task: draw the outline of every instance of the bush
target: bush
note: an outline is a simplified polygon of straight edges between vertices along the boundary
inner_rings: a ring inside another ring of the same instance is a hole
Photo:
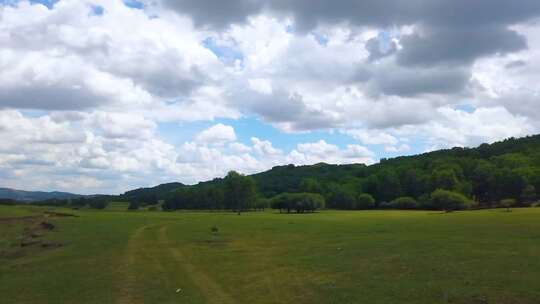
[[[11,199],[0,199],[0,205],[15,205],[20,204],[16,201]]]
[[[138,210],[140,206],[139,202],[135,201],[132,201],[129,203],[128,210]]]
[[[95,199],[90,199],[89,203],[88,204],[90,208],[95,209],[104,209],[107,207],[108,203],[108,202],[102,199],[97,198]]]
[[[382,209],[388,209],[392,208],[392,204],[389,202],[383,202],[379,203],[378,207]]]
[[[421,209],[433,209],[431,199],[430,194],[424,194],[419,197],[418,198],[417,203],[418,201],[418,208]]]
[[[375,207],[375,200],[370,194],[364,193],[362,194],[361,194],[357,197],[356,208],[357,209],[371,209]]]
[[[401,209],[415,209],[419,207],[418,203],[414,198],[410,197],[399,197],[391,202],[390,204],[390,208]]]
[[[439,210],[443,210],[449,212],[456,210],[460,210],[468,208],[471,204],[470,200],[462,194],[456,192],[440,189],[436,189],[431,195],[431,204],[432,208]]]
[[[516,199],[508,198],[506,199],[502,199],[499,204],[500,207],[508,209],[506,210],[509,211],[510,211],[510,208],[515,206],[517,205],[517,201]]]
[[[271,200],[266,198],[259,198],[255,201],[254,205],[254,209],[259,210],[260,210],[264,211],[264,209],[269,208],[271,204]]]

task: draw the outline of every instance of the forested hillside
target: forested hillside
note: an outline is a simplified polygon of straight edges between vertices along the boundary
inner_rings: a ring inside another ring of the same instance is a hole
[[[155,187],[149,188],[141,188],[129,191],[120,196],[118,200],[127,201],[131,201],[144,202],[144,204],[158,204],[159,200],[167,196],[169,193],[174,191],[185,186],[185,185],[181,183],[173,182],[159,185]]]
[[[484,144],[476,148],[454,148],[412,156],[383,159],[378,164],[367,166],[362,164],[332,165],[323,163],[307,166],[277,166],[268,171],[245,177],[232,171],[228,176],[190,186],[179,183],[164,184],[151,188],[136,189],[116,197],[95,197],[91,200],[100,200],[98,205],[102,206],[103,199],[131,202],[133,207],[161,204],[164,210],[187,209],[212,209],[243,210],[270,207],[282,210],[302,212],[320,208],[351,209],[391,208],[400,209],[438,209],[449,210],[471,208],[525,206],[535,204],[540,197],[540,135],[516,139],[512,138],[492,144]],[[55,204],[73,204],[71,200],[62,201],[54,200]],[[77,200],[78,204],[84,204],[85,200]]]
[[[310,166],[297,166],[291,165],[275,167],[268,171],[252,175],[258,197],[268,199],[284,193],[319,193],[325,198],[326,207],[341,209],[392,208],[438,208],[432,194],[438,190],[437,195],[443,195],[443,202],[453,197],[459,201],[457,208],[469,206],[478,207],[492,207],[503,203],[507,205],[527,205],[537,201],[540,190],[540,135],[516,139],[512,138],[492,144],[484,144],[476,148],[456,148],[438,151],[412,156],[384,159],[379,163],[369,167],[362,164],[340,165],[318,164]],[[231,208],[234,203],[228,203],[223,191],[224,179],[216,179],[195,186],[185,187],[174,192],[163,193],[161,199],[165,199],[173,209],[180,208]],[[374,203],[365,202],[366,195],[373,197]]]
[[[69,199],[82,197],[82,195],[75,194],[71,193],[61,192],[53,192],[31,191],[26,191],[7,188],[0,188],[0,199],[5,199],[18,201],[25,202],[38,201],[52,199]]]

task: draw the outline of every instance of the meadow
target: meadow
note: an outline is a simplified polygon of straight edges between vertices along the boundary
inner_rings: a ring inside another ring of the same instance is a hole
[[[41,217],[46,208],[0,206],[0,302],[4,304],[15,303],[424,303],[503,303],[540,304],[540,208],[523,208],[506,212],[501,209],[445,213],[432,211],[323,211],[310,214],[280,214],[274,211],[244,213],[240,215],[223,212],[196,212],[126,211],[120,206],[101,211],[60,209],[53,211],[73,214],[77,217],[53,216]],[[19,245],[32,228],[44,221],[54,224],[54,229],[40,232],[36,237],[38,243],[23,247]],[[59,246],[41,246],[54,243]]]

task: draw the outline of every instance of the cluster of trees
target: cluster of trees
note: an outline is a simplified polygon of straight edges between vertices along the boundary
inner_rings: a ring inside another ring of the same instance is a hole
[[[265,209],[264,200],[257,199],[257,194],[255,181],[251,177],[242,175],[232,170],[224,179],[217,179],[210,183],[202,183],[196,186],[190,187],[182,187],[173,192],[168,194],[162,206],[164,210],[193,209],[205,209],[234,210],[240,214],[243,211],[258,209]]]
[[[0,199],[0,205],[17,205],[21,203],[17,201],[12,199]]]
[[[321,209],[325,207],[325,200],[323,196],[319,194],[311,193],[284,193],[276,196],[271,199],[271,205],[272,209],[278,209],[280,212],[285,211],[289,213],[293,210],[297,213],[313,212],[318,209]]]
[[[102,209],[106,208],[111,200],[111,196],[100,195],[98,196],[81,197],[70,199],[52,199],[32,202],[27,204],[42,206],[54,206],[61,207],[78,208],[82,208],[86,207],[94,209]]]
[[[170,183],[162,184],[152,188],[141,188],[129,191],[117,197],[114,201],[123,202],[129,202],[132,207],[131,209],[137,209],[140,207],[156,205],[160,203],[164,196],[168,193],[176,191],[177,189],[185,187],[185,184],[174,182],[176,183]]]

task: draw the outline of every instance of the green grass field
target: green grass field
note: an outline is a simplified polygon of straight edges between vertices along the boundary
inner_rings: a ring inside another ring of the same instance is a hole
[[[63,245],[57,248],[43,248],[38,245],[20,248],[21,237],[32,220],[16,220],[16,216],[40,215],[41,208],[0,207],[0,271],[0,303],[9,303],[427,303],[540,303],[540,208],[516,209],[511,212],[496,210],[472,211],[450,213],[403,211],[325,211],[313,214],[246,213],[240,216],[230,213],[186,213],[65,210],[80,217],[52,217],[47,220],[56,225],[55,229],[42,234],[41,240]],[[210,231],[213,225],[220,229],[215,235]]]

